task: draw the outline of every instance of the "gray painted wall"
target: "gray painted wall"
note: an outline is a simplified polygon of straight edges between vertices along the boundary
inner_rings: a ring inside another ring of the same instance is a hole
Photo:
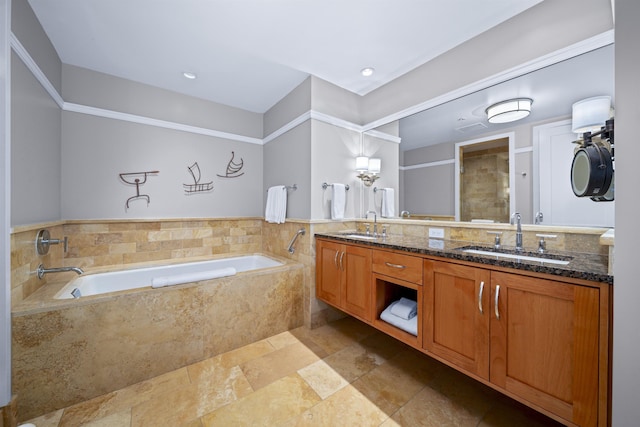
[[[41,70],[59,94],[62,89],[62,81],[61,62],[55,50],[48,37],[41,26],[35,14],[26,0],[12,0],[11,30],[20,42],[38,64]]]
[[[61,110],[17,56],[13,54],[11,58],[12,88],[11,110],[12,114],[12,139],[11,162],[12,166],[11,221],[12,225],[57,221],[61,219]]]
[[[262,138],[262,114],[255,113],[189,96],[82,68],[64,64],[62,68],[62,97],[67,102],[142,116],[251,137]]]
[[[264,137],[268,136],[282,127],[311,109],[311,78],[309,77],[302,83],[267,111],[264,115]]]
[[[640,95],[640,51],[637,44],[640,39],[640,3],[636,0],[617,0],[615,4],[616,20],[615,70],[616,128],[616,212],[615,216],[616,230],[614,267],[615,283],[614,287],[613,344],[613,426],[619,427],[636,426],[640,417],[640,406],[637,401],[640,394],[640,364],[638,358],[640,351],[640,313],[638,309],[640,302],[640,289],[638,277],[638,262],[637,257],[640,234],[638,223],[638,186],[639,182],[637,160],[640,156],[640,144],[636,143],[638,123],[640,123],[640,106],[638,102]]]
[[[311,217],[310,207],[311,193],[311,122],[307,120],[279,137],[264,145],[264,172],[263,185],[261,189],[265,196],[261,215],[264,216],[264,208],[266,204],[266,192],[269,187],[277,185],[297,185],[297,190],[288,192],[287,207],[287,218],[307,219]]]
[[[312,103],[312,110],[339,118],[357,124],[364,124],[362,112],[362,102],[363,98],[355,94],[321,79],[314,76],[311,77]]]
[[[443,94],[496,74],[613,28],[610,0],[563,0],[561,1],[544,1],[507,21],[491,29],[447,52],[435,59],[366,95],[363,100],[365,106],[364,115],[365,122],[369,123],[434,98]]]
[[[150,218],[260,216],[262,212],[262,145],[231,141],[192,133],[69,112],[64,112],[62,126],[62,219]],[[136,193],[135,186],[122,183],[119,173],[139,172],[158,170],[158,175],[149,176],[147,182],[140,187],[140,193],[151,196],[149,205],[143,200],[131,201],[129,210],[125,210],[125,201]],[[213,181],[214,191],[186,195],[183,185],[195,183],[187,168],[197,161],[201,171],[201,183]],[[243,175],[236,178],[221,178],[216,175],[224,175],[233,150],[236,162],[244,161]]]

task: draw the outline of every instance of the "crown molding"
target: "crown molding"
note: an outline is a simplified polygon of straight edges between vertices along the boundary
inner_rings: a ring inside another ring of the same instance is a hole
[[[99,108],[67,102],[64,102],[63,109],[65,111],[90,115],[124,121],[186,132],[254,144],[262,145],[262,139],[224,132],[206,128],[199,127],[137,115]]]
[[[10,38],[10,46],[21,60],[51,97],[58,105],[61,109],[63,107],[64,101],[58,92],[28,52],[13,33],[11,31]]]

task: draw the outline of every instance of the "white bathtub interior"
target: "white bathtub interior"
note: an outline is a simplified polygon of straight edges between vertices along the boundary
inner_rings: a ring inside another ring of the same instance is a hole
[[[69,282],[56,294],[55,299],[69,299],[74,298],[74,293],[78,296],[82,297],[107,293],[152,286],[155,278],[157,283],[161,279],[177,277],[193,277],[194,281],[204,280],[209,272],[212,278],[228,276],[233,271],[240,272],[280,266],[284,264],[269,257],[258,255],[248,255],[195,262],[138,268],[102,273],[82,275]]]

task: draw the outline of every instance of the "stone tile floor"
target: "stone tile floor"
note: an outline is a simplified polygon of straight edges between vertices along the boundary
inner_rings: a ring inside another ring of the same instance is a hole
[[[352,318],[346,318],[313,330],[300,328],[273,336],[238,349],[31,420],[38,427],[89,426],[96,427],[181,426],[196,427],[219,426],[433,426],[530,427],[560,425],[555,422],[372,328]]]

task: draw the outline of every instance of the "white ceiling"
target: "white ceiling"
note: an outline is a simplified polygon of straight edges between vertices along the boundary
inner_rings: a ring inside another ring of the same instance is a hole
[[[529,8],[543,0],[160,0],[28,0],[63,62],[255,112],[265,112],[311,74],[355,93],[363,95]],[[365,67],[375,67],[375,74],[367,79],[359,71]],[[192,81],[181,76],[184,71],[195,72],[199,77]]]
[[[413,115],[400,120],[401,151],[447,142],[471,140],[480,135],[498,131],[505,131],[521,125],[563,116],[570,117],[573,103],[591,96],[610,95],[614,106],[614,48],[612,44],[487,88]],[[502,124],[489,124],[485,111],[488,106],[501,101],[518,97],[533,98],[532,111],[528,117],[515,122]]]

